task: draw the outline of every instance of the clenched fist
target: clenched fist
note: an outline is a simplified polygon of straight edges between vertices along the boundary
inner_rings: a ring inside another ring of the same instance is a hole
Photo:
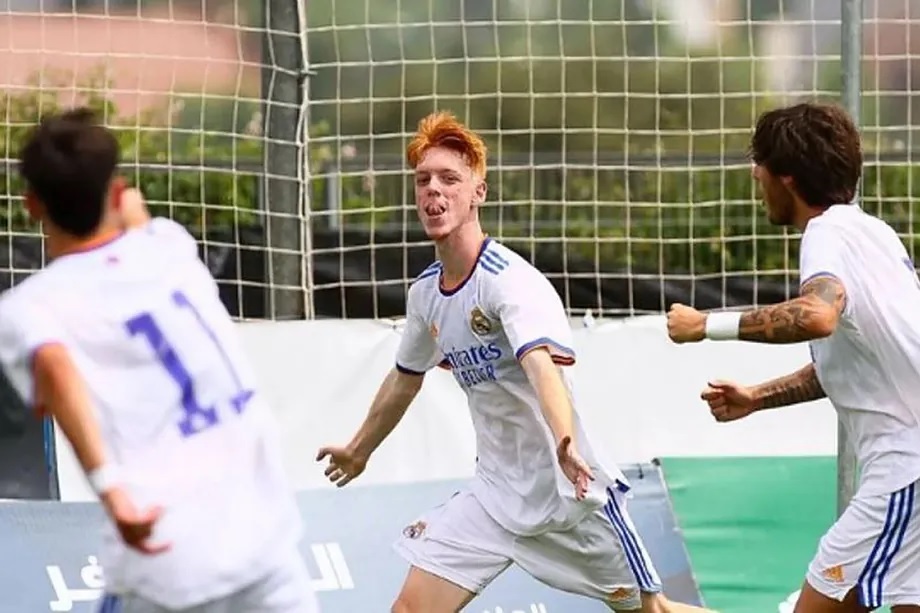
[[[701,398],[708,403],[712,415],[718,422],[725,422],[737,420],[749,415],[757,410],[757,405],[753,389],[726,381],[712,381],[701,394]]]
[[[669,338],[676,343],[699,342],[705,338],[706,326],[706,314],[701,312],[694,308],[675,302],[667,313],[667,326]]]

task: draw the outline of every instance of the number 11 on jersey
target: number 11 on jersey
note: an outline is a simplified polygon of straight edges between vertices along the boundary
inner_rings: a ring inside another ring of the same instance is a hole
[[[180,389],[183,414],[178,423],[178,427],[183,437],[189,437],[217,425],[220,420],[216,406],[203,406],[196,394],[195,384],[190,373],[152,314],[146,312],[129,319],[124,325],[131,336],[142,336],[153,351],[158,361]],[[244,388],[229,358],[214,333],[201,316],[199,312],[182,292],[177,291],[172,294],[173,304],[178,308],[188,310],[209,338],[222,359],[236,385],[236,393],[228,400],[237,413],[241,413],[254,392]]]

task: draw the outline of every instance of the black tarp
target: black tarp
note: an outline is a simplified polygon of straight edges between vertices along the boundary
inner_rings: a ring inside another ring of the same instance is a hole
[[[798,281],[797,274],[779,278],[752,274],[689,280],[675,280],[650,271],[626,271],[619,262],[599,267],[593,262],[549,244],[541,244],[534,250],[507,243],[547,275],[570,309],[576,312],[587,310],[618,313],[663,312],[675,301],[693,305],[702,310],[778,302],[795,295]],[[318,288],[312,296],[317,317],[350,318],[397,317],[403,315],[407,284],[400,281],[418,274],[434,259],[434,252],[421,234],[396,232],[378,232],[372,235],[366,232],[338,231],[313,232],[312,243],[317,253],[312,257],[313,283]]]
[[[0,445],[0,498],[23,499],[45,499],[51,497],[54,491],[45,458],[43,428],[41,420],[26,409],[4,375],[0,372]]]
[[[25,499],[46,499],[52,497],[54,491],[46,463],[42,421],[25,407],[4,374],[0,372],[0,498]],[[8,249],[0,249],[0,287],[5,289],[19,282],[41,263],[41,243],[36,237],[14,236],[8,239]]]
[[[397,317],[403,315],[407,284],[431,262],[435,253],[419,233],[383,231],[372,234],[363,231],[315,230],[311,238],[315,253],[311,257],[314,313],[317,318],[354,318]],[[665,310],[673,302],[692,304],[704,309],[780,301],[788,298],[798,282],[796,277],[776,279],[751,275],[689,281],[677,281],[654,275],[629,275],[615,262],[599,271],[593,261],[587,261],[545,244],[533,253],[532,262],[549,277],[572,310],[652,312]],[[221,297],[232,316],[253,319],[265,318],[267,301],[263,231],[255,226],[230,232],[210,231],[199,252],[218,281]],[[47,473],[41,422],[26,411],[4,378],[0,378],[0,496],[14,498],[48,498],[53,490]],[[9,238],[9,248],[0,250],[0,288],[4,289],[16,284],[41,265],[41,242],[34,237],[18,236]],[[531,259],[529,251],[521,254]]]

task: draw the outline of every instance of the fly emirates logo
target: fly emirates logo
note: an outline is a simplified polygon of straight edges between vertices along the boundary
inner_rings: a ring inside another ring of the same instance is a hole
[[[500,347],[493,341],[485,345],[474,345],[465,349],[458,349],[454,348],[450,351],[445,353],[444,357],[459,384],[464,387],[470,388],[485,382],[493,382],[497,380],[496,369],[496,362],[502,358],[503,354]]]

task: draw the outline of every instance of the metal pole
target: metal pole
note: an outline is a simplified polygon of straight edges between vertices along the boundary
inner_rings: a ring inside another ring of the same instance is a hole
[[[311,320],[316,317],[313,298],[313,286],[314,276],[313,261],[311,180],[310,129],[311,123],[310,112],[310,78],[316,74],[310,67],[307,12],[306,0],[295,0],[298,11],[301,78],[301,104],[298,146],[300,152],[299,165],[300,172],[299,178],[301,211],[302,217],[302,240],[301,249],[303,266],[302,285],[305,318]]]
[[[300,9],[298,0],[263,0],[265,4],[262,68],[263,129],[264,141],[263,197],[266,241],[265,256],[267,319],[295,319],[304,317],[304,233],[301,178],[303,174],[302,137],[302,87],[304,74]]]
[[[841,62],[842,84],[842,103],[859,126],[861,107],[862,19],[863,15],[863,0],[841,0]],[[843,512],[853,495],[857,478],[857,469],[855,455],[848,438],[840,422],[838,423],[837,460],[837,506],[838,516]]]

